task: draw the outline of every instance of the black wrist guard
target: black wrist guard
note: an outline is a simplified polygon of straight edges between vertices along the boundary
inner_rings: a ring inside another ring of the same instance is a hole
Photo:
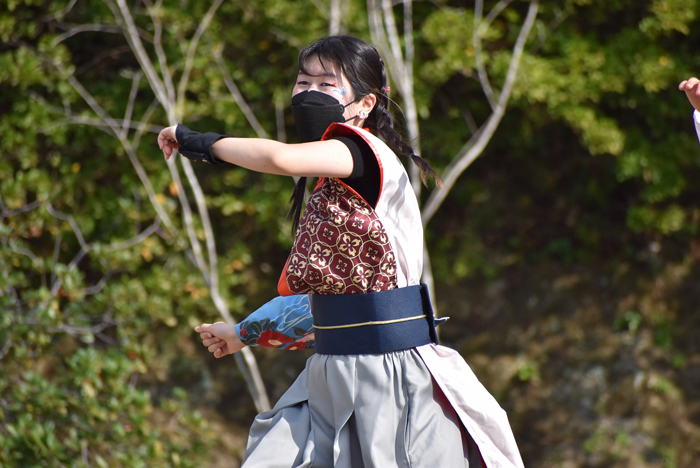
[[[176,139],[178,143],[180,154],[195,162],[204,161],[213,164],[217,164],[221,162],[211,154],[210,148],[218,140],[227,136],[209,132],[205,133],[194,132],[182,124],[178,124],[176,128]]]

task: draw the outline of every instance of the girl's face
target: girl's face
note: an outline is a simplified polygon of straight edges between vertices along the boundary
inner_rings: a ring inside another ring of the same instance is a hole
[[[358,103],[349,104],[353,102],[355,98],[351,87],[347,79],[338,67],[328,62],[325,63],[326,69],[323,66],[317,56],[313,56],[306,61],[305,66],[308,75],[300,71],[298,75],[296,84],[293,89],[292,97],[304,91],[315,91],[323,93],[333,97],[339,101],[343,106],[348,105],[345,109],[343,116],[348,119],[357,115],[356,108]]]

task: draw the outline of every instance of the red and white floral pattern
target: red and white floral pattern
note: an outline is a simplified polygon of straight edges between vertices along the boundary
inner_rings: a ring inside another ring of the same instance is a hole
[[[335,179],[327,177],[310,198],[305,210],[286,268],[286,284],[293,294],[315,293],[320,294],[341,294],[375,292],[397,288],[396,259],[382,222],[369,204]]]

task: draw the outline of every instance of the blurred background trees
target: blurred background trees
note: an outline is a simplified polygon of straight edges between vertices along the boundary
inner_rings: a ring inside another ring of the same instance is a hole
[[[344,0],[224,2],[13,0],[0,5],[0,466],[237,466],[259,398],[250,396],[251,377],[230,359],[214,360],[198,343],[192,328],[203,321],[221,320],[227,310],[237,320],[272,298],[291,243],[286,213],[293,180],[227,167],[164,162],[154,139],[159,128],[179,119],[195,130],[295,141],[289,102],[299,48],[333,30],[372,40],[370,8],[379,5],[394,16],[404,60],[412,54],[412,94],[422,155],[441,173],[479,137],[501,95],[531,1],[399,2],[390,9],[384,2]],[[527,466],[597,466],[692,467],[700,451],[700,266],[700,153],[689,106],[676,83],[700,71],[700,6],[696,0],[541,0],[522,52],[506,109],[488,143],[431,214],[426,231],[439,311],[453,318],[441,330],[444,343],[459,350],[507,410]],[[273,403],[295,378],[309,354],[255,349],[264,383]],[[392,76],[392,97],[408,111],[407,94],[394,85],[403,77]],[[438,192],[425,189],[421,197],[427,208]]]

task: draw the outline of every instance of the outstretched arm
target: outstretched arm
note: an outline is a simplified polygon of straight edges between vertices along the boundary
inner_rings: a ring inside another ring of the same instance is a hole
[[[700,112],[700,79],[692,77],[687,80],[685,80],[679,84],[679,90],[685,91],[686,95],[696,111]]]
[[[332,140],[295,144],[287,144],[272,140],[256,138],[234,138],[226,137],[218,140],[210,146],[211,155],[220,160],[234,164],[255,171],[281,175],[315,177],[349,177],[353,170],[353,160],[349,149],[345,144],[337,140]],[[176,134],[177,125],[162,129],[158,137],[158,144],[163,151],[166,159],[170,158],[174,150],[180,149]]]
[[[700,142],[700,80],[694,77],[687,79],[679,84],[679,90],[685,91],[686,95],[695,109],[694,116],[695,127]]]

